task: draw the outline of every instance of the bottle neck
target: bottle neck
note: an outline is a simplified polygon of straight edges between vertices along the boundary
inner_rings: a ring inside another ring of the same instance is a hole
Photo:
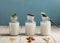
[[[11,19],[11,22],[15,22],[13,23],[17,22],[17,18],[18,20],[17,15],[16,17],[12,18],[14,17],[9,18]]]
[[[34,21],[34,17],[30,16],[27,16],[27,20],[30,22],[33,22]]]

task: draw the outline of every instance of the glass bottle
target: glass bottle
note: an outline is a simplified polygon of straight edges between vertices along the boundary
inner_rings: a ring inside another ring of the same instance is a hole
[[[36,24],[34,20],[34,15],[30,14],[27,15],[27,20],[25,24],[25,34],[28,35],[35,35],[35,32]]]
[[[42,17],[42,21],[40,23],[41,31],[41,35],[50,35],[51,31],[51,23],[48,16],[45,16],[47,15],[43,12],[41,13]]]
[[[9,31],[10,35],[19,35],[19,22],[16,20],[18,19],[16,15],[12,14],[15,15],[10,17],[11,21],[10,23],[9,21]]]

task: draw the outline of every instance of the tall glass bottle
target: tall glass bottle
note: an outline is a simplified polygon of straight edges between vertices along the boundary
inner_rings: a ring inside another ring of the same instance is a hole
[[[40,23],[41,31],[41,35],[50,35],[51,31],[51,23],[48,16],[45,16],[47,15],[43,12],[41,12],[42,17],[42,21]]]
[[[27,15],[27,20],[25,24],[25,34],[28,35],[35,35],[35,32],[36,24],[34,20],[34,15],[30,14]]]

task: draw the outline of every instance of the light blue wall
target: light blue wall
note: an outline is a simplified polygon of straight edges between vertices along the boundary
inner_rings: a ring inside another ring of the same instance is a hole
[[[60,24],[60,0],[0,0],[0,25],[8,25],[10,20],[9,18],[12,13],[16,12],[18,17],[20,18],[18,19],[21,25],[25,25],[24,24],[26,20],[26,14],[31,13],[35,15],[35,20],[38,26],[40,24],[41,18],[40,13],[41,11],[45,11],[46,12],[49,17],[50,15],[50,18],[58,24]]]

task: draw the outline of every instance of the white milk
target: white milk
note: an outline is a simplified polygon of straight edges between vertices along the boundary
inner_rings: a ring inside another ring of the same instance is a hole
[[[41,35],[49,35],[51,32],[51,22],[49,21],[45,21],[40,23],[41,31]]]
[[[15,22],[17,23],[9,23],[9,30],[10,28],[9,32],[10,30],[10,35],[18,35],[19,33],[19,22]]]
[[[25,31],[26,35],[35,35],[35,31],[36,25],[35,23],[25,23]]]

